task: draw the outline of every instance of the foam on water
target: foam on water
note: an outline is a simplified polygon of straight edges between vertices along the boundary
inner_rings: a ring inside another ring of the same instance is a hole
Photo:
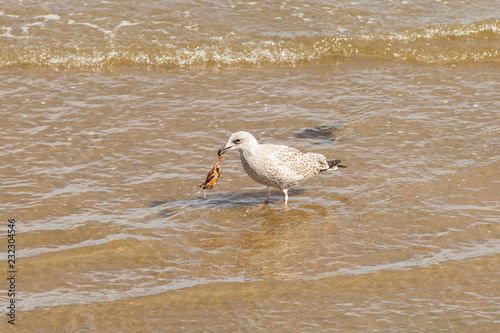
[[[488,18],[457,23],[444,19],[442,23],[431,22],[423,26],[406,26],[397,21],[392,25],[385,19],[385,29],[374,23],[383,19],[373,10],[368,17],[361,15],[350,17],[326,8],[312,10],[312,6],[262,8],[280,15],[287,13],[288,19],[272,17],[262,20],[260,16],[263,11],[254,11],[258,4],[252,5],[246,4],[245,9],[223,8],[221,19],[216,26],[204,13],[180,10],[177,15],[165,17],[151,12],[147,9],[119,17],[107,16],[99,17],[97,13],[84,11],[76,15],[64,12],[53,12],[49,14],[29,13],[24,16],[2,13],[4,19],[0,28],[0,68],[13,67],[39,67],[44,68],[105,70],[126,66],[173,69],[192,67],[275,67],[314,64],[335,64],[369,59],[373,61],[405,61],[423,63],[468,63],[496,61],[500,58],[500,23],[498,19]],[[236,24],[238,18],[245,15],[247,10],[256,15],[254,25]],[[319,15],[324,21],[313,20],[315,24],[303,19],[314,14]],[[329,15],[339,15],[338,22],[328,20]],[[154,16],[146,21],[142,15]]]

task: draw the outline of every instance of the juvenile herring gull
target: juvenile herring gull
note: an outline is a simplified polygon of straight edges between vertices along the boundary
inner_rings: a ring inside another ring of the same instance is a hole
[[[239,151],[242,165],[247,174],[255,181],[267,186],[267,192],[265,203],[267,203],[270,195],[270,187],[277,188],[284,192],[284,208],[287,209],[288,197],[287,191],[291,187],[324,171],[337,169],[344,166],[339,164],[340,160],[327,161],[324,155],[315,153],[303,153],[296,149],[283,145],[263,144],[259,144],[253,135],[245,131],[241,131],[232,134],[225,145],[219,149],[219,155],[223,154],[228,151],[233,150]]]

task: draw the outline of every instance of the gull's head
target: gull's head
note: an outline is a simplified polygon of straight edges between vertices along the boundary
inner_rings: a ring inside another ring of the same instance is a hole
[[[219,149],[218,154],[221,155],[228,151],[232,150],[236,150],[240,151],[248,149],[259,144],[253,135],[249,133],[244,131],[240,131],[232,134],[225,145]]]

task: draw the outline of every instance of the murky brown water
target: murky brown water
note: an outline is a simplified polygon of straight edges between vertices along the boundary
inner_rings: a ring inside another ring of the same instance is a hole
[[[115,2],[83,5],[27,2],[2,8],[0,84],[2,147],[0,211],[6,225],[9,218],[17,220],[16,330],[22,332],[87,331],[134,332],[269,331],[414,332],[447,330],[457,332],[497,332],[500,328],[500,81],[498,8],[483,0],[470,5],[425,1],[409,9],[410,1],[366,5],[342,2],[334,6],[321,2],[299,3],[284,2],[213,4],[219,11],[215,20],[210,5],[194,3],[175,5],[160,1],[135,8],[132,0],[119,10]],[[248,130],[264,143],[279,143],[341,159],[350,168],[319,175],[290,191],[290,211],[281,210],[282,193],[273,191],[270,206],[258,208],[265,195],[265,187],[253,182],[243,171],[237,153],[224,154],[222,178],[205,199],[198,189],[230,132]],[[297,133],[320,125],[336,125],[337,140],[303,138]],[[359,51],[342,47],[342,38],[357,42]],[[0,234],[0,244],[4,252],[8,241],[6,227]],[[139,49],[149,55],[150,64],[133,55]],[[3,309],[9,303],[5,286],[0,294]],[[4,265],[0,278],[7,278],[6,251],[2,254]],[[0,328],[11,327],[3,310]],[[318,46],[327,38],[335,40],[325,50]],[[439,11],[439,25],[432,17]]]

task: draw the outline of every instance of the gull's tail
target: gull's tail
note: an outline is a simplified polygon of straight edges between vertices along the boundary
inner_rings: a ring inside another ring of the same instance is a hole
[[[330,161],[327,161],[329,167],[328,169],[320,170],[322,171],[333,170],[331,169],[335,170],[339,168],[346,168],[348,167],[340,164],[338,164],[342,161],[338,160],[334,160]]]

